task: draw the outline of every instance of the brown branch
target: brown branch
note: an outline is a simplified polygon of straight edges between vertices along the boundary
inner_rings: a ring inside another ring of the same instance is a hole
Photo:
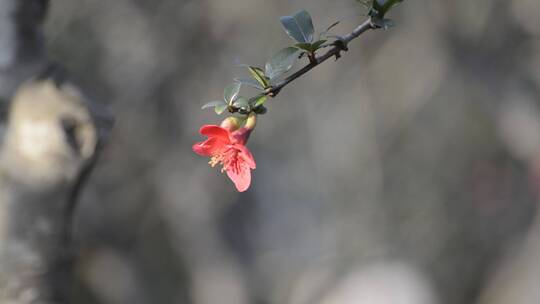
[[[368,30],[381,28],[374,24],[372,19],[370,18],[357,27],[350,33],[335,41],[332,48],[322,55],[317,57],[308,64],[283,80],[267,89],[265,92],[266,96],[274,97],[278,95],[283,88],[293,81],[307,73],[314,68],[332,57],[339,59],[342,51],[347,51],[349,42],[355,39]]]

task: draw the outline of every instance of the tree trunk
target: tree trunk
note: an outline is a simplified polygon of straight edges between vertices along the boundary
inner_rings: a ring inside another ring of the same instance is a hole
[[[0,0],[0,98],[10,101],[7,123],[3,121],[2,143],[0,158],[0,303],[22,304],[27,303],[69,303],[70,277],[72,268],[71,219],[78,193],[96,158],[102,141],[110,126],[108,115],[95,112],[96,107],[72,84],[59,77],[56,70],[38,75],[49,64],[44,55],[41,28],[48,0]],[[7,109],[7,103],[3,102],[0,106]]]

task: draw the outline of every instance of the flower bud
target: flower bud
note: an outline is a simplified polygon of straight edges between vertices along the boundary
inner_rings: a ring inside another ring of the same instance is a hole
[[[223,120],[220,126],[230,131],[231,132],[238,130],[242,124],[243,120],[240,118],[232,116],[230,116]]]
[[[249,130],[253,130],[255,128],[257,121],[257,114],[253,112],[251,113],[250,113],[247,119],[244,127]]]

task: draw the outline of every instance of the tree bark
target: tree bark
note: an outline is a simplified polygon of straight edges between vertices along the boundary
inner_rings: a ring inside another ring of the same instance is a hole
[[[7,123],[2,121],[4,131],[0,153],[0,303],[24,304],[29,303],[70,303],[69,298],[72,267],[71,224],[73,210],[80,190],[97,157],[98,151],[110,127],[110,117],[105,111],[95,112],[98,107],[75,86],[54,70],[40,73],[49,63],[44,55],[41,29],[48,2],[44,0],[0,0],[0,96],[10,101]],[[7,108],[7,103],[0,105]]]

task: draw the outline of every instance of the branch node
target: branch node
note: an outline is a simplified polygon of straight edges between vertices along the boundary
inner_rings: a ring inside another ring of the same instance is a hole
[[[334,54],[336,62],[340,57],[341,59],[341,52],[345,52],[348,51],[348,44],[346,40],[344,38],[340,37],[331,44],[335,47],[335,48]]]
[[[382,19],[378,17],[373,17],[372,15],[369,20],[370,27],[373,29],[379,29],[384,28],[384,24],[383,19]]]
[[[276,86],[272,86],[265,89],[264,94],[269,97],[274,98],[278,93],[282,89]]]
[[[342,51],[348,51],[348,43],[342,38],[340,38],[336,40],[331,44],[333,45],[338,49],[338,53]]]
[[[317,64],[317,59],[315,53],[316,52],[310,52],[309,54],[308,52],[308,57],[310,64]]]

